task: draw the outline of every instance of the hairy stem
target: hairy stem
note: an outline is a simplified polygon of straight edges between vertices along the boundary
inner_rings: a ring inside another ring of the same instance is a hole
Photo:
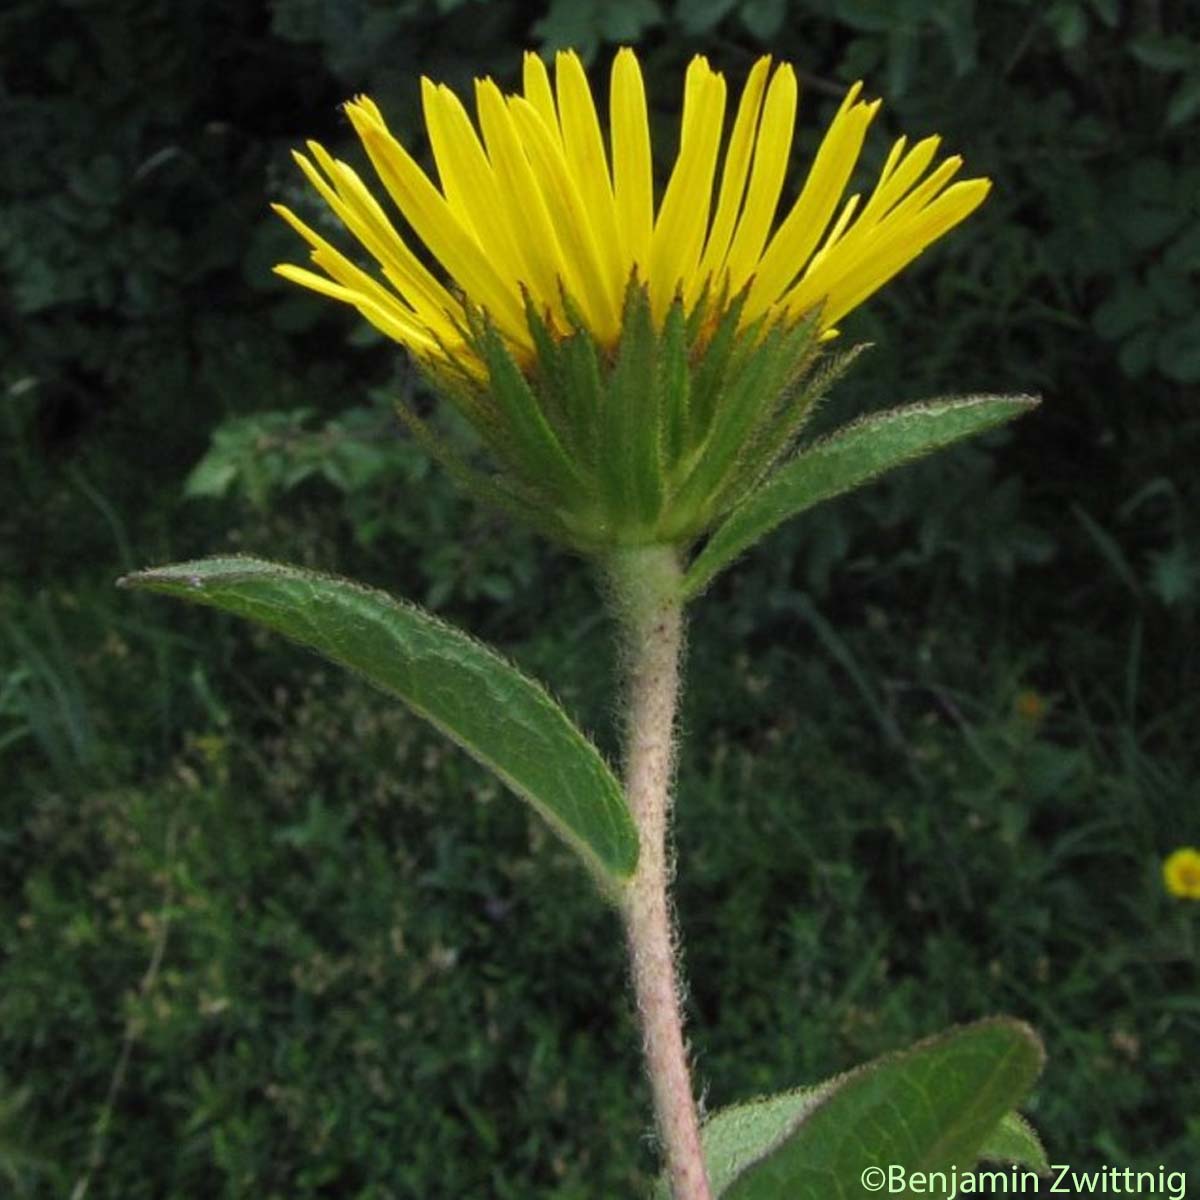
[[[674,762],[674,725],[679,688],[683,622],[679,593],[680,567],[678,554],[673,548],[656,546],[623,551],[611,561],[616,606],[623,628],[626,695],[625,786],[640,838],[638,869],[627,894],[624,912],[632,975],[658,1129],[674,1200],[712,1200],[701,1149],[697,1111],[693,1098],[680,1007],[680,990],[676,974],[676,950],[668,890],[674,867],[668,845],[671,785]]]

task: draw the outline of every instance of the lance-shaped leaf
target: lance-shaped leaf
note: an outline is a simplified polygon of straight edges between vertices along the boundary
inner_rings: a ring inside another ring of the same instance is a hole
[[[120,579],[121,585],[153,590],[239,614],[280,632],[356,672],[409,705],[525,798],[581,856],[606,893],[613,899],[636,868],[638,839],[621,786],[599,753],[540,684],[528,678],[488,647],[414,606],[349,581],[247,557],[202,559],[144,571]]]
[[[963,438],[1000,424],[1036,407],[1038,400],[1028,396],[978,396],[917,404],[861,419],[808,447],[773,473],[764,485],[749,495],[714,533],[688,570],[682,586],[685,597],[697,595],[724,568],[777,525],[814,505],[867,482],[889,470]]]
[[[987,1021],[981,1026],[966,1027],[820,1084],[720,1109],[705,1121],[701,1135],[708,1176],[715,1197],[734,1195],[728,1189],[754,1164],[766,1158],[800,1129],[806,1118],[841,1089],[873,1071],[890,1071],[882,1083],[895,1093],[901,1106],[917,1101],[917,1094],[908,1089],[914,1076],[914,1060],[931,1053],[941,1055],[943,1064],[975,1054],[976,1032],[996,1024]],[[1049,1171],[1046,1154],[1035,1132],[1017,1112],[1009,1111],[1000,1118],[975,1151],[973,1161],[1013,1164],[1038,1172]],[[1030,1043],[1033,1073],[1040,1062],[1040,1045],[1025,1027],[1015,1022],[1001,1022],[1013,1032],[1013,1045]],[[658,1182],[654,1200],[670,1200],[670,1187],[664,1175]],[[1014,1087],[1008,1101],[1014,1105],[1024,1096],[1024,1090]],[[871,1134],[860,1129],[857,1136],[869,1150]],[[946,1054],[945,1042],[966,1037]],[[831,1196],[860,1194],[852,1188],[845,1192],[830,1191]],[[831,1111],[835,1119],[845,1112],[839,1105]],[[787,1196],[807,1197],[810,1193],[788,1191]],[[819,1185],[810,1194],[823,1195]],[[944,1132],[954,1136],[948,1122]],[[862,1118],[861,1106],[854,1119]]]
[[[704,1137],[715,1193],[725,1200],[841,1200],[887,1189],[864,1187],[865,1172],[886,1183],[886,1172],[968,1171],[983,1158],[1017,1158],[1037,1170],[1045,1164],[1035,1137],[1010,1113],[1027,1095],[1042,1065],[1043,1051],[1037,1036],[1023,1023],[1009,1019],[991,1019],[947,1032],[899,1053],[876,1060],[816,1088],[737,1107],[718,1113],[706,1126]],[[1020,1126],[1027,1136],[1018,1141],[1009,1135]]]
[[[654,406],[658,398],[654,383],[659,341],[653,323],[648,291],[631,280],[626,292],[621,338],[607,386],[602,417],[602,449],[599,473],[607,493],[606,508],[623,522],[652,521],[657,514],[661,497],[662,456],[660,446],[660,417]]]

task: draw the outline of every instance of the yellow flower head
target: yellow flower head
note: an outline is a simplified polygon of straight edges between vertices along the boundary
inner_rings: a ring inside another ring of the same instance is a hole
[[[1176,850],[1166,858],[1163,864],[1163,876],[1166,889],[1171,895],[1184,899],[1200,900],[1200,850],[1193,847],[1184,847]]]
[[[934,166],[940,139],[933,135],[909,147],[903,136],[893,145],[870,196],[842,198],[879,103],[861,100],[861,83],[850,87],[818,150],[806,181],[778,221],[799,93],[793,68],[761,57],[748,75],[721,158],[726,109],[726,80],[698,55],[687,70],[678,156],[656,207],[646,95],[636,55],[623,48],[612,62],[607,146],[583,66],[573,51],[557,54],[554,83],[540,57],[525,54],[523,92],[506,96],[491,79],[475,81],[477,127],[450,89],[423,78],[421,96],[439,183],[434,183],[390,132],[376,104],[362,96],[345,107],[377,174],[408,228],[402,233],[354,169],[313,141],[296,159],[315,189],[378,265],[382,278],[360,269],[285,206],[274,207],[308,241],[319,273],[288,264],[275,268],[285,278],[349,304],[421,360],[452,359],[482,375],[485,367],[470,344],[466,306],[484,311],[522,365],[537,357],[527,302],[555,336],[564,336],[582,324],[600,346],[611,351],[622,334],[627,286],[632,276],[648,288],[652,321],[660,331],[677,296],[690,313],[704,296],[726,305],[741,296],[738,328],[817,314],[818,332],[832,335],[838,321],[980,204],[991,186],[984,178],[951,183],[962,161],[950,156]],[[409,247],[414,234],[450,278],[448,288]]]
[[[657,206],[645,92],[636,56],[624,49],[613,60],[607,144],[580,58],[559,53],[553,83],[540,57],[525,55],[523,94],[505,96],[492,80],[476,81],[476,125],[451,90],[423,79],[422,94],[437,183],[392,136],[376,104],[361,96],[345,109],[403,224],[397,224],[354,170],[315,142],[295,158],[313,186],[379,268],[362,270],[283,205],[275,208],[309,242],[318,272],[286,264],[275,269],[286,278],[344,302],[410,351],[439,392],[462,413],[490,452],[494,473],[482,474],[411,412],[401,411],[416,436],[468,487],[578,550],[601,554],[616,546],[689,543],[758,487],[791,450],[808,413],[849,357],[812,370],[839,320],[983,200],[988,181],[951,182],[961,160],[935,161],[940,139],[895,143],[868,198],[842,198],[878,104],[861,101],[857,83],[846,95],[817,153],[807,180],[777,222],[793,135],[798,86],[792,68],[761,58],[750,72],[723,152],[726,97],[725,79],[697,56],[687,71],[679,152]]]

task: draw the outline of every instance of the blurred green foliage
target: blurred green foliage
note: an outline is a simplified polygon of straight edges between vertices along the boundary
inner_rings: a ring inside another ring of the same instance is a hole
[[[650,86],[656,145],[672,145],[686,60],[703,51],[737,83],[764,49],[796,64],[803,84],[797,174],[846,83],[861,76],[887,102],[866,150],[865,179],[898,133],[937,133],[997,188],[979,215],[845,324],[844,340],[874,342],[820,419],[952,391],[1043,391],[1038,415],[791,524],[715,586],[694,612],[679,813],[680,890],[699,1077],[712,1107],[819,1078],[955,1020],[1006,1009],[1039,1025],[1052,1056],[1032,1114],[1058,1161],[1194,1168],[1200,1124],[1197,912],[1162,895],[1156,863],[1173,846],[1196,842],[1199,548],[1195,387],[1200,380],[1200,46],[1188,0],[1129,6],[1110,0],[613,0],[491,0],[10,0],[1,13],[0,162],[0,548],[0,1052],[0,1183],[14,1197],[62,1196],[89,1177],[89,1197],[633,1196],[654,1167],[616,927],[563,851],[461,757],[376,696],[232,622],[112,591],[122,570],[232,548],[360,576],[440,609],[541,676],[612,752],[609,634],[585,569],[462,499],[392,421],[389,396],[420,388],[405,363],[339,308],[285,287],[269,268],[304,251],[266,208],[276,198],[321,221],[288,155],[309,136],[359,161],[338,102],[370,91],[417,154],[425,153],[416,77],[424,72],[466,94],[477,73],[516,82],[522,49],[575,44],[603,71],[616,44],[637,41]]]

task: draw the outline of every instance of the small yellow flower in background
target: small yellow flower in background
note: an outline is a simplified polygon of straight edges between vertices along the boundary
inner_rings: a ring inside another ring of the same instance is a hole
[[[1171,895],[1183,899],[1200,900],[1200,850],[1193,847],[1184,847],[1176,850],[1166,858],[1163,864],[1163,878],[1167,890]]]
[[[1023,689],[1016,696],[1014,700],[1014,711],[1019,718],[1031,724],[1036,724],[1044,717],[1048,706],[1045,697],[1033,689]]]
[[[422,79],[424,111],[440,188],[391,134],[376,104],[361,96],[345,108],[385,189],[412,231],[449,275],[453,292],[422,263],[358,174],[313,141],[296,159],[315,189],[378,265],[383,280],[364,272],[287,208],[274,207],[309,242],[318,273],[288,264],[275,268],[283,277],[354,306],[367,320],[421,359],[471,356],[463,301],[485,311],[522,363],[531,362],[537,352],[527,317],[526,296],[553,332],[565,335],[581,322],[601,346],[612,350],[621,335],[626,289],[633,274],[648,287],[653,321],[660,330],[677,295],[690,312],[704,296],[727,303],[745,293],[738,327],[819,313],[819,332],[833,334],[838,321],[983,202],[991,184],[983,178],[951,183],[962,161],[950,156],[934,166],[941,139],[896,140],[870,196],[842,198],[879,104],[860,100],[861,83],[850,87],[792,204],[776,223],[793,136],[799,89],[792,66],[759,58],[745,83],[718,174],[726,105],[726,80],[698,55],[687,71],[678,157],[656,209],[645,90],[637,57],[623,48],[612,62],[608,149],[581,61],[572,51],[557,54],[554,86],[540,57],[525,54],[523,94],[506,96],[490,78],[475,81],[478,133],[462,103],[447,87]]]

